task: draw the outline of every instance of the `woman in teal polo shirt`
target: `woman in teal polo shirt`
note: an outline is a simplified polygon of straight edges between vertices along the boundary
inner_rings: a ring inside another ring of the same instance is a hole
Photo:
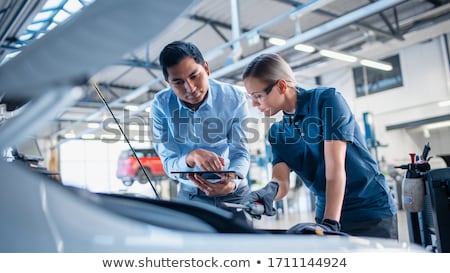
[[[248,66],[243,75],[244,84],[253,106],[256,107],[268,117],[283,111],[283,118],[271,126],[268,136],[272,149],[273,161],[272,181],[262,188],[251,193],[244,201],[260,201],[265,205],[265,215],[274,215],[273,201],[283,198],[289,190],[289,173],[293,170],[316,196],[316,222],[320,227],[334,231],[341,231],[352,235],[391,238],[397,239],[397,210],[384,176],[380,173],[376,162],[367,148],[362,134],[351,111],[342,95],[333,88],[322,87],[308,90],[298,87],[293,73],[286,61],[276,54],[264,54],[255,58]]]

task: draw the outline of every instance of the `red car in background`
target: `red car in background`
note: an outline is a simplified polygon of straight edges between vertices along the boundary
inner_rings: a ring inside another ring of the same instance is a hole
[[[118,161],[116,176],[119,180],[120,179],[125,186],[130,186],[136,181],[142,184],[148,183],[148,182],[143,169],[141,168],[139,163],[131,150],[123,150],[120,155]],[[139,148],[135,150],[136,154],[150,179],[155,181],[160,180],[166,175],[164,171],[162,163],[156,152],[153,148]]]

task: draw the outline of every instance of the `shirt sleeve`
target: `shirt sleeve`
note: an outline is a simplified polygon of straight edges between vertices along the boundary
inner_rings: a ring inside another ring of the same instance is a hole
[[[163,164],[164,169],[168,177],[178,180],[183,183],[184,181],[171,174],[172,171],[187,171],[194,170],[186,165],[186,154],[181,154],[181,151],[175,140],[170,132],[169,123],[170,115],[164,112],[163,103],[156,98],[153,101],[151,109],[151,121],[152,123],[150,127],[152,131],[152,140],[155,145],[155,149]]]
[[[240,102],[236,109],[235,116],[236,118],[232,119],[228,133],[228,139],[230,140],[229,149],[229,157],[230,163],[229,170],[235,171],[241,178],[245,178],[249,170],[250,162],[250,155],[247,140],[247,136],[245,131],[242,125],[244,121],[248,119],[248,107],[247,102],[243,95],[239,94]]]
[[[347,103],[342,95],[332,89],[324,91],[323,100],[323,105],[321,111],[321,119],[323,123],[323,140],[341,140],[346,141],[353,142],[353,139],[355,127],[355,123],[354,117]]]

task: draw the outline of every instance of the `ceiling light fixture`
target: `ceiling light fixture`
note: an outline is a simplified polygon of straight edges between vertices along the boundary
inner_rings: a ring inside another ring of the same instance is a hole
[[[349,62],[355,62],[359,59],[357,57],[334,51],[324,49],[319,51],[319,54],[323,56],[339,60]]]
[[[353,63],[359,60],[358,57],[343,53],[335,51],[324,49],[319,50],[319,54],[326,57],[339,60]],[[386,62],[375,61],[367,59],[361,59],[360,62],[361,65],[384,71],[390,71],[393,69],[392,65]],[[316,49],[312,46],[304,44],[298,44],[293,48],[296,50],[309,53],[313,53]]]
[[[274,45],[278,45],[280,46],[285,44],[286,42],[286,40],[279,38],[272,37],[268,39],[268,42]]]
[[[294,49],[300,51],[308,53],[311,53],[315,51],[315,48],[312,46],[304,44],[298,44],[294,46]]]
[[[258,34],[260,33],[255,32],[255,33],[248,36],[247,41],[248,46],[253,46],[259,43],[261,39],[260,35]]]
[[[450,121],[441,121],[443,122],[439,122],[428,124],[429,125],[424,125],[423,128],[428,130],[439,129],[441,128],[450,127]]]
[[[446,100],[448,101],[442,101],[438,103],[438,106],[441,107],[445,107],[450,106],[450,100]]]
[[[137,111],[139,107],[137,105],[133,105],[129,104],[130,105],[127,105],[123,108],[129,111]]]
[[[64,138],[68,139],[72,139],[76,137],[75,133],[71,132],[64,134]]]
[[[117,124],[113,123],[111,123],[107,124],[107,126],[108,128],[119,129],[119,126]]]
[[[83,139],[95,139],[95,134],[84,134],[80,137]]]
[[[360,61],[360,63],[361,65],[377,69],[385,71],[391,71],[393,68],[391,64],[382,62],[375,61],[364,59]]]
[[[99,123],[95,123],[91,122],[89,123],[88,123],[87,127],[93,129],[99,128],[100,126],[100,124]]]

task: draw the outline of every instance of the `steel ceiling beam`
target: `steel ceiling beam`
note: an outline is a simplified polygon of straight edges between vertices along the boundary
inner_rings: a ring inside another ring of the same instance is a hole
[[[354,22],[365,18],[369,16],[390,8],[405,1],[406,0],[381,0],[368,5],[340,17],[324,24],[318,27],[314,28],[295,36],[287,41],[284,45],[269,47],[235,63],[218,70],[212,73],[211,76],[216,78],[224,76],[237,70],[243,68],[251,62],[256,57],[261,54],[268,53],[277,53],[295,46],[296,44],[305,42],[337,29],[348,25]]]

